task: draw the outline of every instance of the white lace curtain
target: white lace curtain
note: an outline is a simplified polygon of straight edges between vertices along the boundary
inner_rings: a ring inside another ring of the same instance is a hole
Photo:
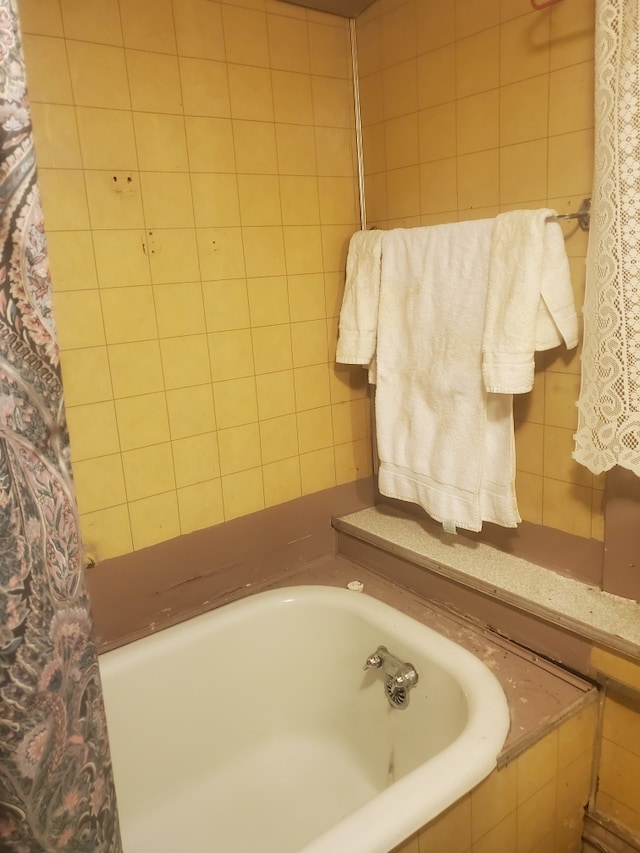
[[[640,61],[639,0],[596,0],[595,167],[591,225],[587,258],[587,278],[584,314],[584,341],[582,363],[582,383],[578,407],[575,459],[597,474],[618,464],[640,476]]]

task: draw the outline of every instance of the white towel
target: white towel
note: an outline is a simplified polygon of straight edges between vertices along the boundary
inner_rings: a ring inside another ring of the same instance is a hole
[[[457,527],[480,531],[483,520],[514,528],[520,520],[515,499],[514,439],[511,396],[486,394],[482,379],[482,343],[488,276],[489,253],[493,219],[385,232],[382,245],[380,292],[375,353],[377,365],[376,428],[379,459],[379,487],[382,494],[421,505],[432,517],[451,529]],[[362,303],[351,295],[341,314],[341,328],[348,332],[356,325],[348,318],[353,305]],[[347,349],[339,343],[340,361]]]
[[[374,356],[376,347],[381,268],[382,237],[384,232],[380,230],[354,232],[350,241],[347,258],[345,288],[339,322],[339,335],[335,361],[343,363],[369,365]]]
[[[535,369],[534,352],[554,348],[564,341],[568,349],[574,348],[578,341],[578,324],[563,233],[558,222],[545,222],[557,212],[549,208],[532,211],[514,211],[499,215],[496,219],[492,238],[485,329],[483,343],[483,375],[487,390],[497,393],[524,393],[532,389]]]

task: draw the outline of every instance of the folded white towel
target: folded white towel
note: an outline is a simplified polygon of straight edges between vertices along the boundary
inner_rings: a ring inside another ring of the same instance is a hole
[[[335,361],[343,363],[369,365],[375,354],[377,334],[381,268],[382,237],[385,232],[378,230],[363,230],[353,234],[350,241],[347,258],[345,288],[339,322],[339,335]]]
[[[570,350],[578,343],[578,324],[563,233],[559,224],[545,221],[557,212],[548,208],[532,211],[513,211],[499,215],[496,219],[492,238],[485,328],[483,342],[483,376],[487,390],[496,393],[523,393],[532,389],[534,377],[534,352],[552,348],[564,342]]]
[[[418,504],[449,529],[457,527],[480,531],[483,520],[514,528],[520,520],[516,506],[514,438],[511,395],[488,395],[482,381],[482,338],[484,326],[492,219],[426,228],[396,229],[385,233],[382,254],[377,350],[376,433],[380,463],[378,477],[381,494]]]

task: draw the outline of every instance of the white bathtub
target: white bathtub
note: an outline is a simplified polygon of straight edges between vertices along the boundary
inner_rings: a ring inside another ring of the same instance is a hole
[[[364,594],[332,587],[302,586],[259,593],[105,654],[100,661],[125,853],[385,853],[471,789],[492,770],[509,728],[509,714],[504,692],[489,669],[472,654],[404,614]],[[381,644],[416,668],[419,678],[406,709],[392,708],[386,700],[381,670],[363,670],[364,661]]]

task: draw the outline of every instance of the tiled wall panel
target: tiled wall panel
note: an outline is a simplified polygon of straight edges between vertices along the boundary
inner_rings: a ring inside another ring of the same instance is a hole
[[[370,223],[384,227],[426,225],[490,216],[514,208],[552,207],[563,213],[576,209],[591,192],[593,149],[593,56],[594,0],[566,0],[544,11],[534,12],[529,0],[459,0],[433,3],[428,0],[378,0],[358,18],[357,29],[368,215]],[[577,415],[575,404],[579,393],[580,350],[569,353],[561,349],[539,354],[534,390],[515,399],[518,504],[523,519],[585,537],[603,538],[602,501],[603,477],[595,477],[571,458]],[[574,223],[563,225],[578,310],[583,305],[586,238]]]
[[[600,679],[607,678],[612,679],[612,684],[606,695],[602,724],[602,734],[597,788],[595,802],[596,810],[617,823],[633,836],[640,839],[640,700],[640,664],[636,661],[595,647],[592,654],[592,670]]]
[[[445,850],[449,853],[580,853],[584,811],[589,796],[597,713],[597,705],[591,704],[546,734],[536,743],[504,767],[494,771],[470,793],[396,849],[393,853],[432,853]]]
[[[347,242],[359,223],[348,22],[273,0],[217,2],[209,0],[21,0],[20,9],[41,187],[49,245],[74,468],[84,540],[94,558],[106,559],[371,473],[368,401],[359,368],[334,370],[333,359]]]

